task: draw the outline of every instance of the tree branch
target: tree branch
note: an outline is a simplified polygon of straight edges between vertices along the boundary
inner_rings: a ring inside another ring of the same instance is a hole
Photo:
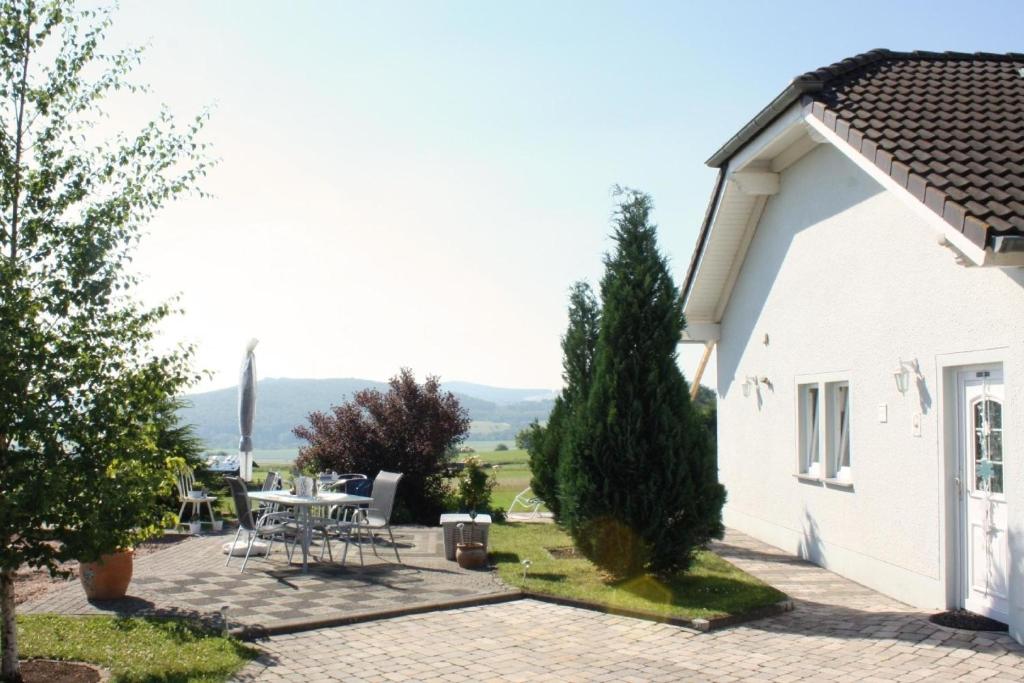
[[[12,217],[10,229],[10,258],[13,266],[17,258],[19,203],[21,192],[21,160],[23,151],[24,119],[24,113],[27,96],[27,85],[29,61],[31,46],[31,23],[26,23],[24,51],[21,67],[22,67],[18,98],[18,110],[16,124],[14,181],[12,191]]]

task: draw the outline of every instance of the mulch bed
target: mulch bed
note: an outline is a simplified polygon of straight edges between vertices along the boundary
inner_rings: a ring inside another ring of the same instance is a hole
[[[51,590],[63,584],[67,579],[60,577],[51,577],[48,570],[41,568],[22,567],[15,575],[15,606],[41,597]],[[135,548],[135,558],[141,557],[156,552],[191,537],[184,534],[166,534],[141,544]],[[61,564],[59,568],[70,573],[69,579],[78,578],[78,562],[73,560]]]
[[[958,609],[935,614],[929,617],[929,621],[944,627],[975,631],[991,631],[1004,632],[1008,631],[1008,625],[990,618],[962,609]]]
[[[103,679],[97,669],[89,665],[49,660],[26,660],[21,662],[21,672],[24,683],[97,683]]]

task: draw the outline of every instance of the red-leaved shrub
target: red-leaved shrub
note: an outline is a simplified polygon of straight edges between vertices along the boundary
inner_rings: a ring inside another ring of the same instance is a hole
[[[390,387],[386,394],[373,388],[358,392],[348,401],[325,412],[312,412],[308,418],[309,424],[296,427],[292,432],[309,444],[300,448],[297,463],[300,468],[312,470],[363,473],[372,478],[381,470],[404,473],[396,498],[395,521],[413,521],[426,524],[437,524],[445,494],[443,471],[449,456],[469,432],[470,419],[453,393],[441,391],[439,379],[430,375],[421,386],[410,369],[404,368],[389,381]]]

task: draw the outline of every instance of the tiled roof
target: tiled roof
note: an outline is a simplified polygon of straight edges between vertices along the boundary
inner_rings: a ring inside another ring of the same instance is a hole
[[[793,84],[801,86],[803,106],[869,160],[981,248],[989,246],[994,235],[1024,235],[1024,54],[898,52],[875,50],[799,77]]]

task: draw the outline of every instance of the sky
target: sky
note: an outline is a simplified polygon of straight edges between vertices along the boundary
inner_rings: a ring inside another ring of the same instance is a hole
[[[678,284],[684,278],[715,177],[704,161],[799,74],[874,48],[1007,52],[1023,50],[1024,5],[1018,2],[771,2],[414,2],[121,0],[107,46],[148,45],[134,79],[149,84],[150,94],[110,102],[110,121],[129,130],[163,103],[182,119],[209,108],[211,117],[202,135],[220,162],[201,184],[210,198],[185,197],[168,207],[148,227],[133,265],[144,278],[140,296],[153,303],[178,294],[185,313],[163,324],[162,344],[184,341],[197,345],[196,366],[210,373],[197,390],[235,385],[246,342],[255,337],[260,377],[358,377],[384,380],[406,365],[418,374],[504,386],[558,389],[561,385],[560,335],[565,331],[568,288],[578,279],[598,284],[610,239],[614,184],[641,189],[653,197],[660,244]],[[700,349],[680,346],[681,364],[690,379]],[[713,363],[703,382],[713,385]]]

